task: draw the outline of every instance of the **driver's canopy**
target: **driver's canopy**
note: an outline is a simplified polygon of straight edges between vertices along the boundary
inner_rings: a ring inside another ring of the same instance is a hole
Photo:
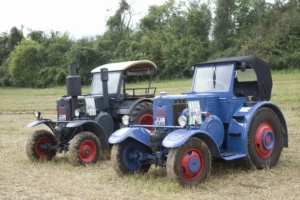
[[[236,97],[242,97],[253,96],[253,100],[258,101],[270,100],[271,96],[272,84],[272,79],[270,69],[268,64],[257,57],[252,55],[250,56],[235,57],[227,58],[223,58],[195,65],[195,71],[194,80],[193,84],[192,91],[197,92],[229,92],[233,77],[233,92]],[[245,65],[245,69],[241,67]]]
[[[111,63],[100,66],[96,68],[91,71],[93,74],[93,79],[92,81],[90,94],[95,95],[102,95],[103,93],[102,89],[101,72],[100,74],[101,69],[106,68],[108,69],[108,93],[110,94],[114,94],[118,93],[119,85],[123,86],[124,85],[120,82],[122,81],[122,76],[123,78],[126,73],[126,76],[131,76],[149,74],[151,75],[154,74],[157,67],[154,63],[148,60],[142,60],[138,61],[132,61],[115,63]]]

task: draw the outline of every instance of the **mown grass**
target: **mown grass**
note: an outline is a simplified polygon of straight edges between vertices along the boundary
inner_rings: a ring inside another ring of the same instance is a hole
[[[283,150],[281,157],[276,167],[269,169],[252,171],[245,168],[238,162],[213,162],[213,171],[205,183],[193,188],[183,188],[168,179],[165,169],[152,167],[148,174],[118,177],[111,168],[109,159],[102,159],[99,163],[85,167],[73,167],[67,160],[65,154],[59,154],[53,161],[34,163],[28,160],[25,151],[26,140],[33,131],[42,127],[26,129],[26,124],[34,120],[32,113],[33,109],[39,109],[45,117],[49,117],[55,119],[56,115],[55,111],[56,99],[67,92],[64,87],[45,89],[26,89],[0,88],[0,199],[298,199],[300,194],[300,154],[300,127],[299,123],[300,115],[300,72],[295,72],[273,72],[273,82],[272,101],[279,105],[287,120],[289,132],[289,148]],[[187,80],[165,81],[157,81],[154,85],[158,87],[157,94],[162,91],[172,94],[177,94],[190,90],[192,79]],[[84,86],[83,93],[87,93],[89,88]],[[147,83],[141,83],[141,87]]]

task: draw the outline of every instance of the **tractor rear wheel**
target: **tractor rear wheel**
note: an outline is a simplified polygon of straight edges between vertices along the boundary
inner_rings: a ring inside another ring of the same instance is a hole
[[[52,135],[49,131],[43,130],[37,130],[39,131],[35,131],[33,135],[28,139],[26,146],[26,152],[29,159],[33,161],[42,160],[50,160],[56,155],[56,151],[55,150],[51,150],[50,147],[51,145],[55,145],[55,142],[53,134]]]
[[[167,162],[167,173],[170,178],[176,181],[183,186],[193,186],[198,184],[204,181],[210,172],[211,168],[211,154],[207,146],[201,139],[197,138],[190,138],[185,144],[177,148],[171,149],[168,155]]]
[[[244,160],[247,166],[251,168],[263,169],[265,167],[272,167],[276,165],[280,157],[283,146],[283,135],[282,130],[279,119],[272,109],[268,108],[260,108],[254,115],[250,123],[248,135],[248,141],[247,145],[248,155]]]
[[[148,102],[142,102],[138,104],[133,108],[133,109],[130,115],[131,122],[134,124],[151,125],[153,125],[153,115],[152,104]]]
[[[138,159],[140,154],[145,153],[151,153],[151,152],[150,148],[149,148],[143,144],[135,140],[131,139],[128,139],[118,144],[113,145],[111,153],[111,161],[114,169],[117,173],[118,175],[123,176],[121,175],[132,174],[138,172],[144,173],[148,171],[149,170],[151,165],[149,164],[141,164]]]
[[[69,161],[75,165],[83,165],[91,163],[96,163],[99,157],[100,149],[100,143],[98,137],[94,134],[90,132],[80,132],[71,140],[69,148]]]

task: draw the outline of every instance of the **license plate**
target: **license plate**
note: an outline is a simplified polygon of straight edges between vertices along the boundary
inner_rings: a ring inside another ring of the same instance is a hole
[[[58,115],[58,120],[61,121],[66,121],[66,115]]]
[[[165,118],[156,118],[155,123],[155,125],[159,125],[160,126],[165,125]]]

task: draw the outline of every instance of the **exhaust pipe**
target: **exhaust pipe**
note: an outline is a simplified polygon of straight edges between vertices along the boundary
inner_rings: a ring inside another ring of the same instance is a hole
[[[71,96],[71,111],[72,119],[75,117],[74,114],[76,107],[77,109],[78,103],[78,95],[79,97],[82,93],[81,92],[81,78],[76,73],[76,66],[75,64],[71,64],[70,67],[70,75],[66,78],[67,94],[69,96]]]
[[[104,109],[108,109],[109,107],[109,100],[108,87],[108,83],[107,83],[109,78],[108,77],[108,69],[106,68],[102,68],[101,71],[101,79],[102,83],[103,99],[103,105]]]

